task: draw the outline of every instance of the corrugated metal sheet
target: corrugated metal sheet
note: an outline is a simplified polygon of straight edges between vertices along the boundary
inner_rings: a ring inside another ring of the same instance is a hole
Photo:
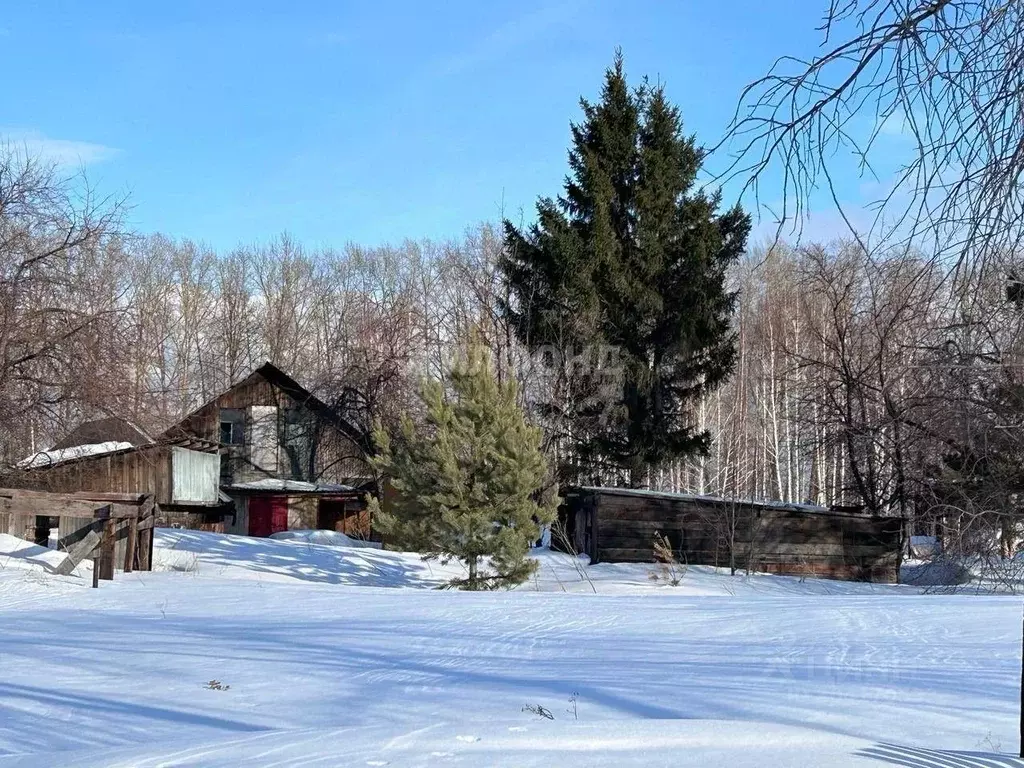
[[[172,498],[173,503],[216,503],[218,499],[220,468],[220,458],[218,454],[204,453],[174,446],[171,452]]]

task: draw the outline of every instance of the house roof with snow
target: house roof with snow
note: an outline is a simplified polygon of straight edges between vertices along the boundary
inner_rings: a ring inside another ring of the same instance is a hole
[[[339,495],[361,493],[358,489],[350,485],[271,478],[265,478],[258,480],[234,484],[224,487],[225,492],[246,495],[265,493],[279,494],[283,493],[300,495],[305,494],[330,495],[335,494]]]
[[[567,489],[566,493],[578,492],[653,498],[661,498],[666,500],[713,506],[736,505],[774,510],[831,514],[855,514],[855,507],[827,507],[815,504],[741,498],[731,498],[711,495],[617,487],[589,486],[582,487]]]
[[[162,448],[175,446],[206,453],[215,453],[219,450],[217,444],[194,437],[189,437],[176,440],[164,439],[137,445],[124,441],[108,441],[39,451],[26,457],[15,464],[15,468],[21,470],[43,470],[74,463],[89,461],[103,457],[129,453],[144,453]]]
[[[80,446],[102,444],[113,442],[137,446],[152,442],[152,438],[136,425],[126,419],[115,416],[111,416],[83,422],[65,435],[53,445],[51,449],[66,449]]]
[[[56,466],[73,460],[104,455],[134,448],[131,442],[123,441],[106,441],[106,442],[83,444],[37,452],[16,463],[16,468],[21,469],[35,469]]]

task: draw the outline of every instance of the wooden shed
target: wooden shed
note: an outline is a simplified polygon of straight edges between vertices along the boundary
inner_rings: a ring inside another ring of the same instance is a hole
[[[173,442],[165,441],[98,452],[83,451],[77,454],[72,449],[50,452],[55,459],[52,463],[40,460],[38,454],[27,464],[9,476],[8,484],[21,488],[60,493],[80,493],[151,494],[159,509],[158,525],[166,525],[179,520],[198,527],[219,527],[225,514],[231,512],[231,505],[221,496],[219,488],[220,458],[216,444],[193,438]]]
[[[576,487],[565,490],[559,516],[564,535],[553,540],[554,546],[589,555],[592,562],[653,562],[655,533],[665,536],[680,562],[792,575],[810,575],[842,579],[897,582],[904,538],[903,518],[873,516],[809,505],[726,499],[716,497],[621,488]]]

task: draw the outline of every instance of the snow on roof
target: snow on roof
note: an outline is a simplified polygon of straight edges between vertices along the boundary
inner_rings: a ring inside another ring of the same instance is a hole
[[[72,460],[92,456],[96,456],[133,448],[132,442],[108,441],[104,442],[80,445],[71,447],[38,452],[20,461],[15,465],[20,469],[31,469],[54,466]]]
[[[109,416],[84,422],[80,424],[56,442],[50,450],[68,448],[88,444],[93,444],[112,441],[127,442],[137,446],[152,443],[152,438],[136,425],[125,418],[114,416]]]
[[[268,491],[314,493],[341,493],[355,491],[353,487],[348,485],[301,481],[272,478],[267,478],[254,481],[234,484],[227,487],[228,491]]]
[[[579,489],[586,492],[642,496],[688,502],[716,504],[742,504],[772,509],[791,510],[826,513],[830,512],[829,508],[817,505],[775,501],[761,501],[749,499],[730,498],[708,495],[616,487],[584,486]]]

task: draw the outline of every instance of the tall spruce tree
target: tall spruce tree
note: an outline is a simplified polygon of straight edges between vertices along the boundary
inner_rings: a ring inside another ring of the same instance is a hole
[[[541,431],[528,425],[518,404],[516,381],[497,382],[487,352],[480,346],[472,346],[466,358],[450,371],[450,396],[438,381],[425,381],[420,392],[426,415],[424,427],[418,428],[408,416],[403,417],[399,439],[394,441],[379,427],[374,435],[380,454],[373,460],[378,471],[389,478],[397,494],[386,511],[373,501],[375,524],[400,547],[422,552],[427,559],[460,560],[467,565],[468,578],[455,584],[471,590],[507,587],[525,581],[536,568],[536,561],[528,557],[530,545],[540,536],[540,526],[554,520],[555,502],[542,493],[547,471],[545,458],[540,449]]]
[[[679,110],[666,100],[663,87],[644,84],[631,90],[626,81],[621,53],[617,52],[597,104],[582,100],[583,122],[571,125],[570,171],[559,199],[541,198],[537,205],[537,222],[524,233],[506,220],[503,271],[511,297],[504,310],[520,341],[533,351],[553,344],[571,354],[588,345],[615,349],[619,367],[617,386],[577,410],[571,452],[578,461],[562,471],[562,479],[610,467],[625,473],[632,485],[642,485],[648,470],[675,458],[707,451],[710,436],[695,427],[691,405],[726,380],[735,362],[735,340],[729,324],[736,297],[726,286],[726,271],[745,249],[751,219],[738,206],[719,215],[720,196],[693,189],[706,153],[683,130]]]

